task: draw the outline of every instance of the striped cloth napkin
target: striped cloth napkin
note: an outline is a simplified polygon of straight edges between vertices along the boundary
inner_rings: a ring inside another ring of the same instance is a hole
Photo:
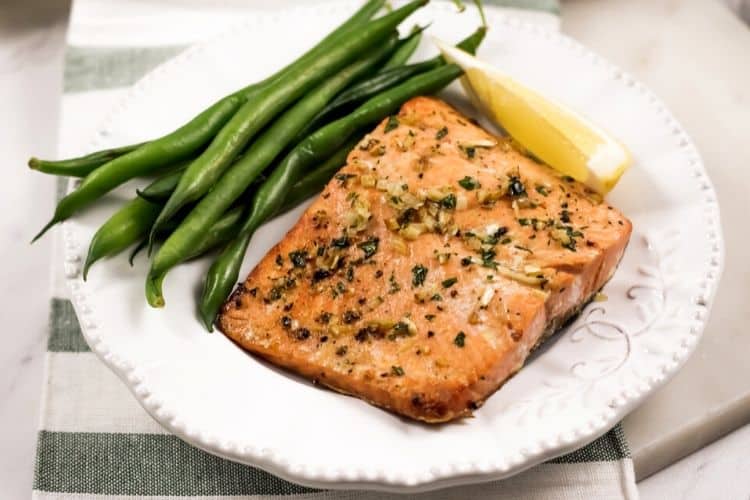
[[[318,491],[293,484],[255,468],[236,464],[198,450],[165,431],[148,416],[116,376],[97,359],[84,341],[61,274],[61,247],[58,241],[53,264],[53,294],[41,424],[39,433],[33,499],[136,499],[148,497],[171,498],[250,498],[341,499],[358,500],[395,498],[399,496],[359,491]],[[75,0],[68,35],[59,152],[62,157],[78,153],[92,136],[103,117],[137,79],[190,44],[212,37],[256,11],[283,8],[295,1],[227,0],[208,2],[201,0]],[[637,499],[632,462],[619,426],[584,448],[503,481],[453,488],[409,497],[428,499]],[[557,0],[485,0],[489,8],[506,8],[509,13],[557,30]]]

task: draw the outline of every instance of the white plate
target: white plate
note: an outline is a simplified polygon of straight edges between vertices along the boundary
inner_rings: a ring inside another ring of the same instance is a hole
[[[678,123],[655,97],[639,83],[569,38],[506,18],[488,8],[490,31],[480,51],[482,57],[587,115],[619,137],[634,153],[635,164],[608,199],[632,219],[635,231],[620,268],[605,290],[610,300],[591,304],[574,324],[559,335],[469,420],[433,427],[408,422],[353,398],[316,388],[249,355],[220,334],[207,335],[195,317],[195,299],[209,261],[196,261],[171,272],[165,283],[166,310],[149,309],[144,298],[145,259],[140,258],[132,270],[122,256],[96,265],[85,284],[78,273],[91,235],[121,200],[134,194],[131,184],[64,225],[66,272],[85,337],[95,352],[121,377],[148,412],[167,429],[196,446],[229,459],[258,466],[292,481],[318,487],[415,491],[505,477],[586,444],[606,431],[676,372],[694,348],[702,332],[722,266],[723,251],[716,197],[696,150]],[[147,139],[172,129],[218,97],[265,76],[302,51],[348,15],[351,3],[340,2],[258,16],[216,40],[187,51],[145,77],[115,110],[90,149]],[[432,22],[431,32],[449,41],[461,38],[475,29],[478,20],[472,11],[458,16],[451,5],[437,3],[419,13],[418,19]],[[298,218],[301,208],[258,231],[245,262],[243,276]],[[455,102],[456,90],[447,94]]]

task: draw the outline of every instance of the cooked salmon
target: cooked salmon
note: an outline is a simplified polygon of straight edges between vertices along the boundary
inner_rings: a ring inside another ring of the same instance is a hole
[[[631,224],[622,214],[579,183],[535,161],[505,138],[494,137],[439,99],[420,97],[405,103],[398,114],[382,121],[348,156],[348,160],[288,234],[261,261],[223,307],[218,322],[221,330],[243,348],[329,388],[354,396],[402,415],[426,422],[442,422],[470,415],[523,365],[530,352],[587,303],[614,273],[631,234]]]

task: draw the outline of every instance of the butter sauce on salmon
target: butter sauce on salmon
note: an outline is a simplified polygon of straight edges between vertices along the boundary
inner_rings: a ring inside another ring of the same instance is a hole
[[[613,274],[631,235],[631,222],[582,184],[560,175],[514,148],[508,139],[494,137],[439,99],[420,97],[405,103],[398,115],[382,121],[350,154],[346,163],[281,242],[266,255],[225,304],[218,320],[220,329],[243,348],[321,384],[408,417],[427,422],[442,422],[468,416],[521,367],[531,351],[585,305]]]

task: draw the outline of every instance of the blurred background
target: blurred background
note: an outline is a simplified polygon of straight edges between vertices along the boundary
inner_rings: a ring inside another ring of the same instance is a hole
[[[52,238],[46,238],[31,247],[28,243],[35,229],[43,225],[53,208],[54,178],[28,174],[23,166],[31,154],[55,158],[59,101],[61,92],[66,28],[71,0],[0,0],[0,145],[5,173],[0,189],[0,305],[4,337],[0,355],[0,494],[4,498],[27,498],[31,489],[34,451],[43,371],[49,299],[48,280]],[[692,107],[687,96],[678,96],[677,90],[687,78],[709,78],[714,94],[723,92],[722,79],[731,79],[730,59],[723,59],[727,53],[747,53],[750,46],[736,47],[749,39],[737,19],[750,23],[750,0],[562,0],[562,30],[629,71],[653,89],[667,103],[698,144],[720,195],[724,210],[731,179],[718,177],[709,165],[720,156],[720,127],[709,130],[704,110]],[[665,488],[672,488],[676,498],[730,498],[716,495],[731,482],[748,485],[750,467],[746,452],[750,443],[750,429],[744,428],[640,483],[642,498],[660,498]],[[747,94],[725,97],[735,99],[734,113],[750,116]],[[731,249],[732,237],[727,233],[727,247]],[[730,101],[720,101],[728,110]]]

